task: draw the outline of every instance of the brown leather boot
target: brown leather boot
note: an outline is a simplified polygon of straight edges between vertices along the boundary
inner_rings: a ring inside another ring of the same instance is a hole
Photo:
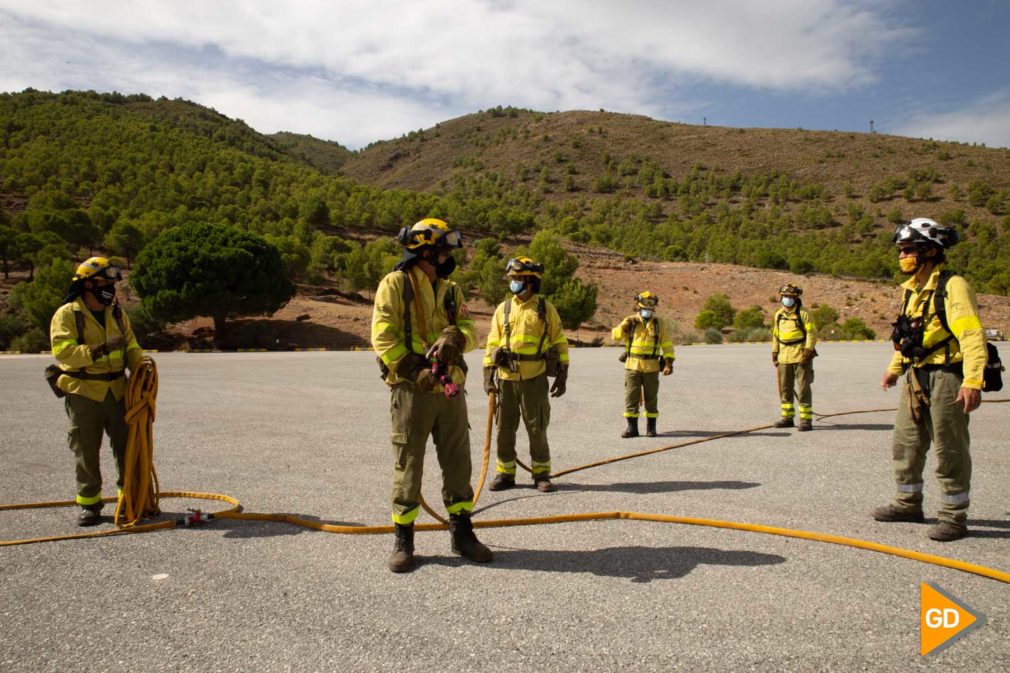
[[[794,421],[792,417],[787,418],[783,417],[773,425],[776,428],[790,428],[794,427]]]
[[[957,540],[967,536],[968,532],[966,525],[946,520],[940,520],[938,523],[930,528],[927,533],[928,536],[931,540],[944,542]]]
[[[513,475],[502,473],[497,473],[493,481],[488,487],[490,491],[500,491],[510,489],[515,486],[515,479]]]
[[[922,510],[905,510],[899,509],[891,504],[877,507],[872,510],[871,515],[876,521],[887,522],[906,522],[923,523],[925,520]]]
[[[395,538],[394,549],[389,559],[388,564],[389,570],[395,573],[402,573],[412,571],[416,566],[414,558],[414,528],[413,524],[405,525],[395,524]]]
[[[493,554],[489,548],[479,542],[474,533],[470,513],[450,514],[449,528],[451,537],[451,548],[454,553],[477,563],[487,563],[493,560]]]
[[[543,476],[541,477],[535,477],[534,482],[535,488],[539,491],[545,493],[557,490],[548,477]]]
[[[624,438],[630,438],[639,437],[638,424],[638,419],[629,417],[627,419],[627,428],[622,432],[621,437]]]
[[[812,421],[808,419],[801,419],[798,425],[798,431],[803,432],[812,430]]]

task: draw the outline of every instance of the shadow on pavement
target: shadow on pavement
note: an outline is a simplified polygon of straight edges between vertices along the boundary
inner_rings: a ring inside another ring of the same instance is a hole
[[[968,517],[969,537],[997,539],[1010,539],[1010,520],[974,519]],[[986,530],[983,528],[994,528],[1003,530]]]
[[[639,494],[666,493],[693,490],[738,490],[759,487],[761,483],[737,481],[659,481],[655,482],[635,482],[604,484],[557,483],[558,491],[569,491],[627,492]]]
[[[855,430],[878,431],[893,431],[893,424],[842,424],[816,423],[814,427],[820,430]]]
[[[586,573],[604,577],[629,578],[632,582],[645,583],[655,580],[670,580],[684,577],[701,564],[749,567],[785,563],[785,557],[757,552],[725,550],[701,547],[646,547],[642,546],[612,547],[587,551],[575,551],[496,549],[492,546],[496,558],[490,567],[530,571]],[[470,563],[462,559],[446,557],[429,557],[422,560],[423,564],[455,566]]]

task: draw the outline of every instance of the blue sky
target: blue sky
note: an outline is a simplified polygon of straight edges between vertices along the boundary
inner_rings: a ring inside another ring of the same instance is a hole
[[[604,109],[681,122],[740,127],[767,127],[867,131],[872,118],[877,132],[1010,147],[1010,2],[995,0],[751,0],[619,0],[389,0],[217,1],[91,0],[86,1],[0,0],[0,91],[88,89],[186,98],[243,120],[261,132],[294,131],[336,141],[356,148],[498,104],[545,110]]]

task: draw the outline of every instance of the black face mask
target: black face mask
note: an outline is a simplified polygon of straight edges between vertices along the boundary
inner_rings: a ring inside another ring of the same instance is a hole
[[[111,305],[115,298],[116,292],[114,284],[95,288],[93,293],[100,303],[106,306]]]
[[[450,256],[446,260],[445,262],[436,262],[435,265],[437,277],[446,278],[457,268],[457,263],[454,257]]]

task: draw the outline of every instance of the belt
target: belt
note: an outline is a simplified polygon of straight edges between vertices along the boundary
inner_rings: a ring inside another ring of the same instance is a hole
[[[521,354],[513,352],[509,353],[510,358],[514,361],[539,361],[545,359],[545,354],[542,353],[538,354]]]
[[[931,364],[921,365],[914,368],[927,372],[938,371],[943,371],[961,376],[963,376],[963,363],[959,362],[951,365]]]
[[[73,378],[83,380],[89,380],[112,381],[121,378],[125,376],[125,370],[120,370],[116,372],[104,373],[92,373],[80,371],[63,371],[62,374]]]
[[[627,357],[643,360],[657,360],[661,359],[661,356],[657,354],[651,354],[639,355],[631,354]]]

